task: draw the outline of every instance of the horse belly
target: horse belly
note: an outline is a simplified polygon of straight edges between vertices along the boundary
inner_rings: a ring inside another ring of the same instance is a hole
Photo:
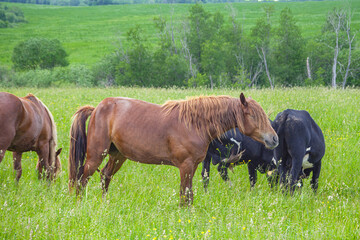
[[[41,130],[42,130],[38,125],[34,124],[30,124],[26,127],[23,127],[18,129],[14,138],[11,144],[12,151],[23,152],[33,150],[35,151],[38,147],[38,142],[41,134]]]
[[[15,152],[24,152],[37,149],[36,148],[36,140],[33,138],[21,136],[22,137],[16,138],[14,139],[11,144],[8,150]]]
[[[153,142],[143,141],[144,140],[133,139],[130,137],[125,139],[127,140],[113,142],[121,154],[125,156],[128,159],[138,162],[148,164],[155,164],[174,165],[171,161],[169,156],[168,151],[165,146],[167,144],[163,143],[155,144],[155,142],[164,142],[162,141],[158,141],[154,140]]]

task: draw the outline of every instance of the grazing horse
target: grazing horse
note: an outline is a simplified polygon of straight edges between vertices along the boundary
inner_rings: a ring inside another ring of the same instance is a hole
[[[279,146],[274,149],[274,158],[277,163],[280,177],[280,184],[290,188],[290,193],[293,193],[296,185],[302,186],[301,179],[308,177],[312,171],[312,174],[311,186],[315,193],[318,187],[318,180],[321,168],[321,160],[325,153],[325,143],[323,134],[320,128],[312,118],[308,112],[303,110],[301,111],[297,110],[287,109],[277,115],[273,123],[273,126],[279,137]]]
[[[264,147],[264,145],[244,135],[237,128],[228,131],[218,139],[213,140],[210,144],[204,161],[202,163],[203,165],[202,174],[205,192],[206,191],[209,183],[209,177],[211,161],[213,165],[218,165],[217,169],[224,181],[229,181],[228,173],[228,169],[232,170],[233,165],[247,164],[251,189],[255,186],[257,179],[257,171],[264,173],[275,170],[276,166],[272,163],[273,151]]]
[[[70,132],[71,137],[69,163],[69,191],[76,185],[77,193],[86,186],[89,178],[98,168],[108,153],[109,160],[101,172],[104,193],[106,193],[112,177],[120,168],[126,159],[148,164],[156,164],[171,165],[179,168],[181,180],[180,193],[180,206],[193,204],[192,180],[198,164],[204,160],[210,142],[228,130],[238,127],[241,132],[263,143],[269,148],[275,148],[278,144],[278,137],[270,124],[264,111],[257,102],[249,98],[247,100],[241,92],[240,98],[234,98],[227,96],[198,97],[179,101],[169,101],[162,105],[153,104],[139,100],[126,98],[105,98],[96,108],[89,106],[82,107],[75,113]],[[89,116],[88,130],[86,136],[86,121]],[[85,154],[87,158],[84,164]]]
[[[39,157],[37,165],[39,179],[41,178],[45,169],[47,179],[52,180],[61,169],[61,164],[58,156],[62,150],[60,149],[56,152],[57,138],[56,128],[53,117],[48,109],[38,98],[29,93],[26,97],[20,98],[7,92],[0,92],[0,120],[1,124],[0,139],[0,162],[2,161],[6,150],[13,151],[14,168],[16,172],[16,180],[20,179],[22,173],[21,162],[22,152],[35,151]]]

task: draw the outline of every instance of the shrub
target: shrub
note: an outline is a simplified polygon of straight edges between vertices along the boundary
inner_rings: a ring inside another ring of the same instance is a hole
[[[0,6],[0,20],[5,21],[6,21],[6,14],[5,10],[1,8],[1,4]]]
[[[11,12],[7,12],[6,14],[6,18],[8,22],[13,23],[17,22],[17,18],[15,14]]]
[[[92,70],[93,74],[93,85],[111,86],[115,84],[116,73],[120,60],[115,54],[111,54],[103,58],[103,59],[93,66]],[[119,68],[118,71],[120,71]]]
[[[24,15],[21,9],[17,7],[10,7],[4,6],[3,8],[0,4],[0,28],[4,28],[11,27],[15,24],[14,23],[22,22],[26,22]]]
[[[8,22],[6,21],[0,20],[0,28],[7,28],[8,26]]]
[[[72,65],[68,67],[62,67],[54,68],[52,71],[52,82],[55,86],[74,85],[81,87],[89,87],[94,86],[93,81],[94,83],[92,71],[87,67],[88,66],[77,64],[79,65]]]
[[[49,69],[53,68],[57,66],[66,66],[70,63],[66,60],[67,54],[63,48],[59,40],[55,39],[37,38],[31,38],[21,42],[16,45],[13,51],[12,61],[14,64],[14,69],[18,71],[29,70],[33,70],[38,68],[45,69]]]
[[[204,74],[198,73],[196,77],[194,79],[193,77],[188,80],[188,87],[194,87],[209,86],[209,82],[210,82],[209,78]]]
[[[13,86],[13,84],[12,80],[14,79],[14,74],[8,67],[0,65],[0,85],[3,86]]]
[[[74,65],[69,68],[69,82],[73,83],[77,86],[84,87],[89,87],[93,86],[93,78],[91,70],[86,66],[84,65]]]
[[[13,83],[17,86],[28,87],[50,87],[52,83],[53,78],[52,76],[52,72],[49,70],[43,70],[38,69],[34,70],[30,70],[26,72],[17,73],[15,78],[14,79]]]

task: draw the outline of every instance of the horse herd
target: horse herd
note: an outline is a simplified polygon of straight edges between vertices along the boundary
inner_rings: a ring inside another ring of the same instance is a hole
[[[178,101],[169,101],[161,105],[154,104],[135,99],[119,97],[105,98],[97,107],[87,106],[82,107],[74,114],[70,132],[69,167],[69,191],[75,188],[78,195],[85,186],[89,179],[98,169],[105,157],[109,154],[109,160],[101,171],[103,193],[107,192],[112,176],[119,170],[126,159],[142,163],[152,164],[171,165],[179,168],[181,181],[180,188],[180,205],[191,206],[193,199],[192,180],[199,163],[203,163],[202,175],[205,189],[209,182],[210,161],[219,165],[218,169],[224,180],[228,180],[227,169],[241,163],[248,163],[251,187],[256,183],[256,171],[266,173],[273,182],[279,182],[292,192],[296,185],[301,184],[301,179],[312,174],[311,186],[316,192],[322,159],[325,151],[324,137],[319,127],[306,111],[286,110],[278,114],[274,121],[270,121],[261,106],[254,99],[246,98],[242,92],[239,98],[224,96],[201,96]],[[6,150],[12,151],[17,181],[21,176],[21,157],[23,152],[34,151],[38,154],[38,176],[53,180],[62,168],[59,157],[61,149],[56,150],[57,136],[55,123],[51,112],[38,98],[31,94],[24,97],[18,97],[6,92],[0,92],[0,120],[2,124],[0,136],[0,163],[3,159]]]

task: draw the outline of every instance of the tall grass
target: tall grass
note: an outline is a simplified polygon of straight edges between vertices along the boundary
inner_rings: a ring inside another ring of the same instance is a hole
[[[174,4],[123,5],[109,6],[81,7],[70,7],[4,3],[8,5],[16,5],[22,9],[28,22],[15,27],[0,30],[0,64],[11,65],[11,57],[14,46],[19,42],[32,37],[38,37],[55,38],[60,40],[69,56],[69,62],[92,65],[111,52],[119,45],[119,39],[125,44],[126,32],[135,25],[140,25],[150,42],[156,41],[158,37],[152,19],[161,16],[169,20],[172,13],[175,26],[179,26],[188,14],[189,4]],[[272,2],[265,5],[275,5],[275,12],[272,17],[272,24],[277,25],[281,9],[287,7],[291,9],[305,38],[312,38],[321,33],[321,28],[325,21],[327,12],[336,7],[344,6],[344,1],[338,0],[336,1],[306,2],[294,2],[286,3]],[[264,3],[232,3],[237,18],[242,24],[245,32],[255,25],[256,20],[264,14],[263,7]],[[230,11],[227,4],[204,4],[206,11],[214,12],[219,11],[226,16],[225,21],[230,25]],[[352,23],[353,29],[359,29],[360,25],[359,11],[360,7],[360,0],[349,0],[350,6],[353,12]]]
[[[95,173],[88,185],[81,201],[67,191],[67,160],[69,152],[69,131],[72,115],[78,107],[86,104],[97,105],[104,97],[117,96],[136,98],[155,103],[161,104],[170,99],[183,99],[187,96],[222,94],[238,97],[241,90],[219,89],[212,91],[208,89],[154,89],[132,88],[100,89],[56,89],[14,88],[0,90],[23,96],[30,92],[36,95],[47,105],[54,116],[57,125],[59,146],[64,148],[61,157],[63,170],[56,182],[50,185],[45,181],[39,181],[35,170],[37,158],[35,153],[23,153],[23,175],[19,183],[15,183],[15,176],[12,166],[11,154],[8,152],[0,165],[0,239],[7,239],[257,239],[358,239],[360,235],[360,174],[359,150],[360,146],[360,93],[358,89],[339,90],[335,91],[325,88],[311,88],[248,90],[244,91],[246,96],[250,96],[259,102],[272,119],[279,112],[289,108],[307,110],[323,130],[326,143],[326,152],[320,177],[318,195],[313,195],[307,179],[301,194],[291,197],[268,187],[265,176],[260,175],[255,189],[251,191],[246,166],[235,167],[234,173],[230,175],[232,186],[222,181],[214,167],[210,173],[209,193],[204,192],[200,174],[201,164],[194,177],[194,205],[190,208],[179,208],[179,189],[180,181],[179,172],[175,167],[148,165],[127,161],[112,180],[107,197],[102,199],[99,173]]]

